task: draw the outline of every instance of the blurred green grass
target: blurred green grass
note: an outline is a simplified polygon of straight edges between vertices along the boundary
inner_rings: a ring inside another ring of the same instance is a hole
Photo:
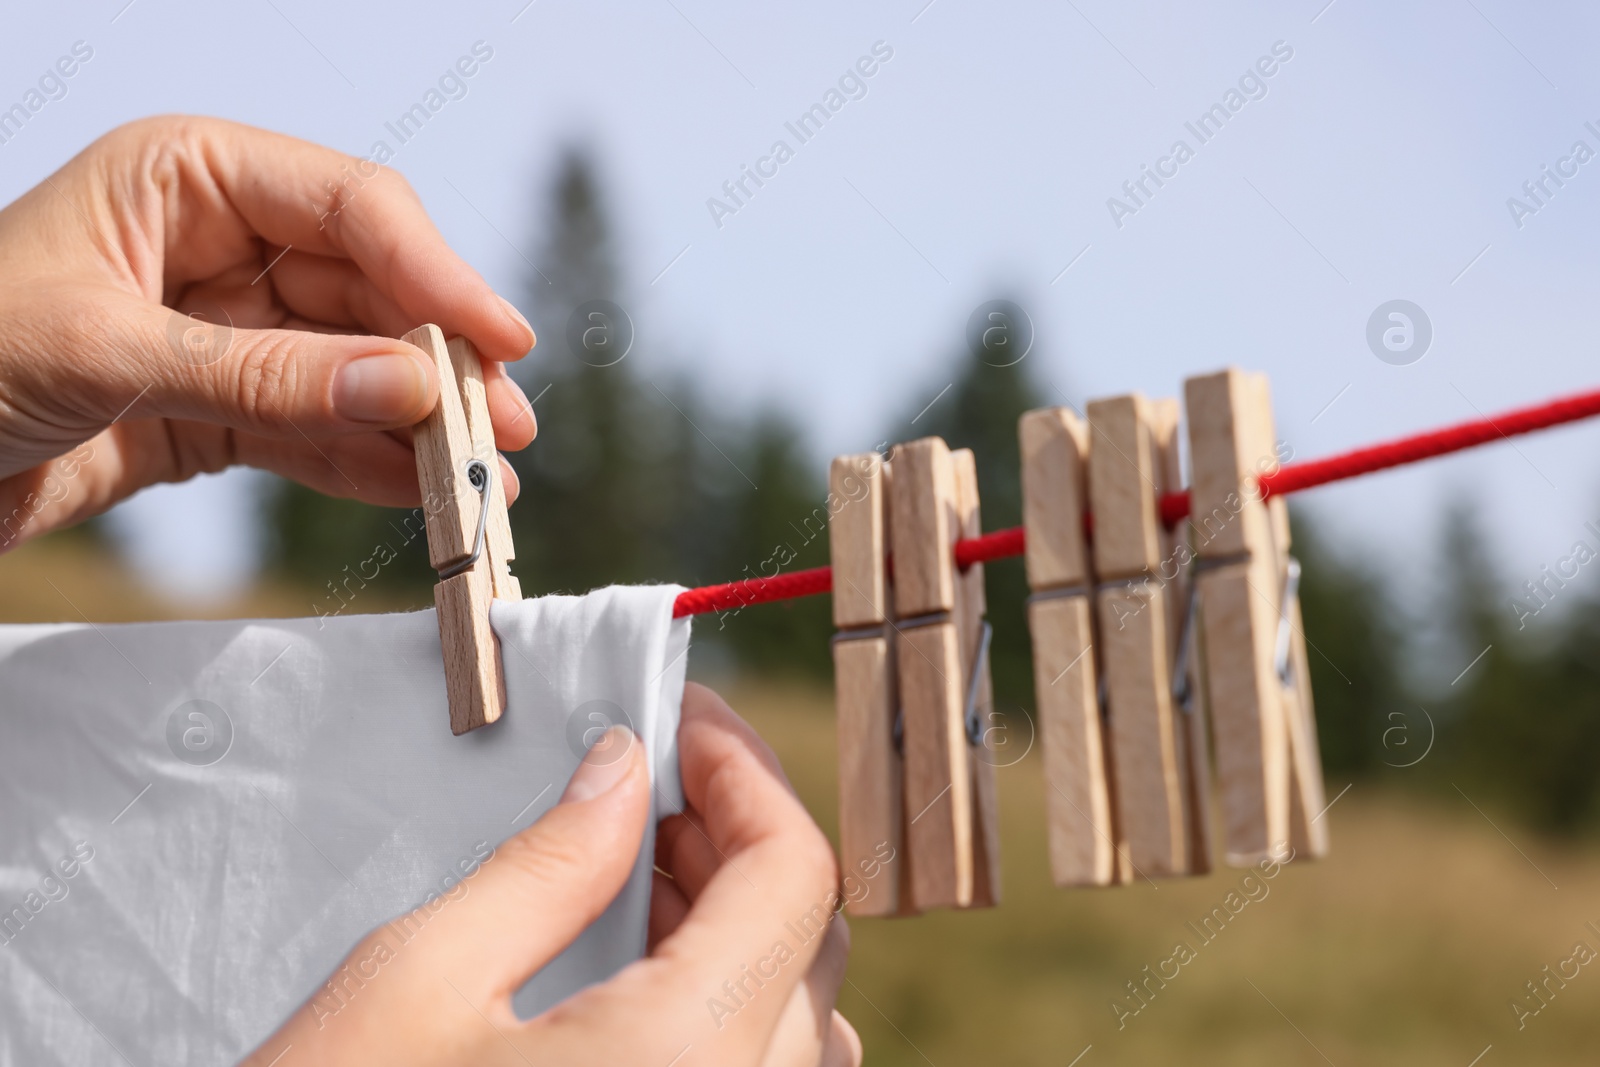
[[[1358,783],[1329,810],[1334,851],[1326,861],[1290,864],[1207,945],[1187,927],[1223,902],[1246,872],[1223,868],[1210,876],[1103,890],[1058,890],[1048,880],[1040,761],[1035,753],[1001,773],[1004,903],[993,909],[892,920],[854,919],[852,960],[839,1006],[863,1036],[869,1065],[1054,1065],[1147,1064],[1396,1064],[1465,1066],[1492,1044],[1480,1063],[1593,1064],[1600,1061],[1600,961],[1582,968],[1521,1031],[1509,1003],[1515,996],[1536,1005],[1523,985],[1570,956],[1579,940],[1600,951],[1600,938],[1585,925],[1600,922],[1600,848],[1548,842],[1489,811],[1499,829],[1464,799],[1454,805]],[[801,797],[832,837],[837,807],[831,695],[822,689],[741,687],[726,694],[777,752]],[[1120,1029],[1112,1001],[1128,1002],[1125,984],[1171,955],[1179,940],[1195,948],[1196,956]],[[1330,798],[1347,784],[1333,779]]]

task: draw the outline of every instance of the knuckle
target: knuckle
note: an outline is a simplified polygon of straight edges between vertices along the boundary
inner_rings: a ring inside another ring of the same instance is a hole
[[[293,339],[274,330],[239,351],[232,385],[238,409],[248,418],[259,423],[277,425],[286,421],[284,406],[294,394],[298,383],[297,365]]]
[[[410,182],[402,173],[388,166],[382,166],[379,171],[378,180],[386,191],[416,200],[416,193]]]
[[[498,854],[508,868],[521,878],[540,883],[552,883],[560,879],[564,873],[581,866],[586,858],[583,843],[566,836],[523,834],[508,840]]]
[[[397,208],[406,208],[420,204],[420,199],[408,179],[390,166],[378,166],[375,174],[363,184],[361,196],[352,198],[352,202],[368,201],[361,205],[363,211],[372,212],[382,215]],[[369,187],[371,191],[370,198],[368,192]]]
[[[210,121],[193,116],[170,114],[139,118],[114,129],[95,142],[95,149],[111,157],[143,160],[149,169],[159,169],[157,163],[182,153],[197,139],[204,136],[210,127]]]

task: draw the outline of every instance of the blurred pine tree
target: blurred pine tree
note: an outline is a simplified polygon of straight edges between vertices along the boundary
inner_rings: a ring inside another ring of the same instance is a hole
[[[1303,566],[1300,593],[1322,760],[1327,773],[1361,777],[1381,772],[1384,763],[1396,767],[1409,763],[1427,749],[1431,734],[1420,708],[1410,700],[1400,664],[1403,647],[1402,634],[1385,596],[1383,577],[1362,564],[1343,559],[1329,549],[1315,523],[1297,508],[1292,513],[1292,550]]]
[[[591,165],[582,154],[568,153],[555,181],[553,218],[539,276],[529,279],[529,309],[541,342],[516,372],[541,417],[537,443],[512,459],[522,481],[523,498],[511,513],[519,554],[517,570],[526,592],[581,591],[610,582],[667,581],[696,584],[726,581],[826,563],[826,536],[818,537],[815,515],[825,515],[822,478],[792,423],[769,412],[750,422],[712,415],[690,381],[648,381],[638,369],[656,339],[637,338],[613,256],[606,214]],[[821,598],[698,620],[696,642],[724,646],[743,666],[823,672],[828,669],[828,604]]]
[[[610,583],[669,579],[676,559],[670,534],[691,489],[692,428],[664,418],[662,401],[642,385],[634,372],[641,354],[622,296],[600,193],[586,157],[569,152],[557,175],[547,237],[537,277],[528,279],[527,311],[540,339],[532,354],[511,370],[534,403],[540,429],[534,445],[510,459],[522,482],[522,497],[510,513],[518,551],[516,570],[526,593],[581,592]]]
[[[1453,502],[1447,513],[1441,555],[1447,619],[1464,671],[1445,693],[1449,717],[1440,775],[1475,802],[1505,808],[1522,820],[1549,832],[1568,834],[1600,825],[1600,702],[1596,695],[1600,673],[1594,650],[1600,646],[1600,601],[1574,593],[1520,633],[1511,624],[1517,615],[1494,572],[1478,514],[1462,501]]]

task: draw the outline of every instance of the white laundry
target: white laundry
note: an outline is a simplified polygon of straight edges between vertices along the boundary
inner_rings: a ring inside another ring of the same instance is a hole
[[[688,621],[670,619],[677,586],[651,586],[494,604],[492,621],[502,645],[509,706],[501,722],[458,738],[450,734],[435,613],[290,620],[0,627],[0,1066],[236,1063],[316,992],[363,933],[441,894],[449,901],[471,891],[469,875],[490,849],[554,805],[589,742],[611,721],[628,721],[642,738],[654,777],[657,819],[682,806],[676,743],[689,633]],[[654,818],[630,880],[604,916],[518,993],[515,1007],[525,1018],[639,957],[644,951],[654,842]]]

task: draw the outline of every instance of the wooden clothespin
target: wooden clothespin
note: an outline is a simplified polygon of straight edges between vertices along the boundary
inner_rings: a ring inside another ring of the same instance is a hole
[[[1318,827],[1322,792],[1298,611],[1288,553],[1288,522],[1281,502],[1263,502],[1256,479],[1278,467],[1266,380],[1231,369],[1185,382],[1192,471],[1190,526],[1196,555],[1196,577],[1206,676],[1223,810],[1226,862],[1245,867],[1269,858],[1284,859],[1291,845],[1314,856],[1326,851],[1326,827]]]
[[[981,578],[961,577],[954,563],[953,546],[976,509],[976,487],[969,496],[963,489],[959,465],[943,440],[932,436],[899,446],[892,452],[894,473],[890,485],[897,671],[903,719],[906,834],[913,905],[919,910],[989,903],[998,893],[997,847],[991,831],[994,824],[982,782],[983,770],[974,770],[973,746],[981,741],[984,722],[975,715],[985,687],[981,661],[988,654],[983,629],[972,625],[973,612],[981,617]],[[980,636],[975,648],[970,641],[974,631]]]
[[[986,743],[995,717],[989,650],[991,631],[987,622],[984,565],[976,562],[956,574],[956,624],[963,657],[963,678],[967,681],[964,711],[972,777],[974,876],[972,906],[997,906],[1001,899],[998,788],[995,750]],[[975,538],[983,534],[975,454],[969,448],[951,451],[957,494],[958,538]]]
[[[1191,873],[1203,845],[1204,811],[1197,808],[1198,753],[1174,696],[1173,674],[1181,608],[1173,587],[1181,568],[1159,518],[1159,495],[1174,487],[1176,408],[1174,401],[1154,402],[1132,395],[1093,402],[1087,407],[1091,436],[1088,482],[1092,514],[1098,624],[1106,682],[1114,806],[1132,867],[1147,877]]]
[[[1192,576],[1187,565],[1194,558],[1185,527],[1168,528],[1163,521],[1161,528],[1163,579],[1177,571],[1167,583],[1173,653],[1172,693],[1178,713],[1176,736],[1180,746],[1179,764],[1183,775],[1188,817],[1190,875],[1201,875],[1211,872],[1213,847],[1209,728],[1202,669],[1194,648],[1197,628],[1194,623],[1197,607]],[[1179,440],[1181,413],[1178,401],[1174,399],[1156,402],[1154,433],[1160,462],[1157,483],[1163,495],[1184,485]]]
[[[1326,805],[1305,638],[1298,594],[1300,566],[1290,553],[1290,525],[1286,498],[1278,496],[1266,499],[1276,573],[1281,577],[1278,595],[1279,615],[1274,636],[1274,665],[1282,685],[1283,705],[1289,750],[1290,808],[1290,843],[1298,857],[1323,858],[1329,849],[1328,823],[1321,818]],[[1259,456],[1268,457],[1267,469],[1256,472],[1258,477],[1276,470],[1280,465],[1268,377],[1263,374],[1248,375],[1256,390],[1254,426],[1258,435],[1254,447]]]
[[[430,324],[412,331],[403,338],[433,359],[439,381],[439,401],[428,417],[414,428],[414,444],[428,539],[430,564],[440,575],[435,592],[452,732],[458,735],[497,720],[505,709],[505,680],[499,644],[490,625],[489,610],[493,598],[521,599],[520,585],[508,570],[514,552],[481,366],[475,350],[464,337],[447,342],[439,328]]]
[[[837,502],[829,523],[835,634],[833,641],[839,770],[840,863],[843,875],[868,888],[859,898],[845,893],[851,915],[884,916],[910,913],[908,863],[904,833],[903,766],[897,720],[899,709],[893,643],[889,640],[894,613],[887,565],[890,467],[875,453],[836,457],[830,468],[830,497]]]
[[[1131,870],[1121,858],[1108,785],[1108,763],[1103,739],[1092,590],[1095,578],[1083,523],[1088,504],[1086,481],[1090,441],[1087,427],[1070,408],[1061,407],[1027,412],[1019,420],[1027,577],[1032,594],[1027,607],[1033,654],[1037,729],[1043,755],[1050,863],[1056,886],[1103,886],[1123,882]]]

